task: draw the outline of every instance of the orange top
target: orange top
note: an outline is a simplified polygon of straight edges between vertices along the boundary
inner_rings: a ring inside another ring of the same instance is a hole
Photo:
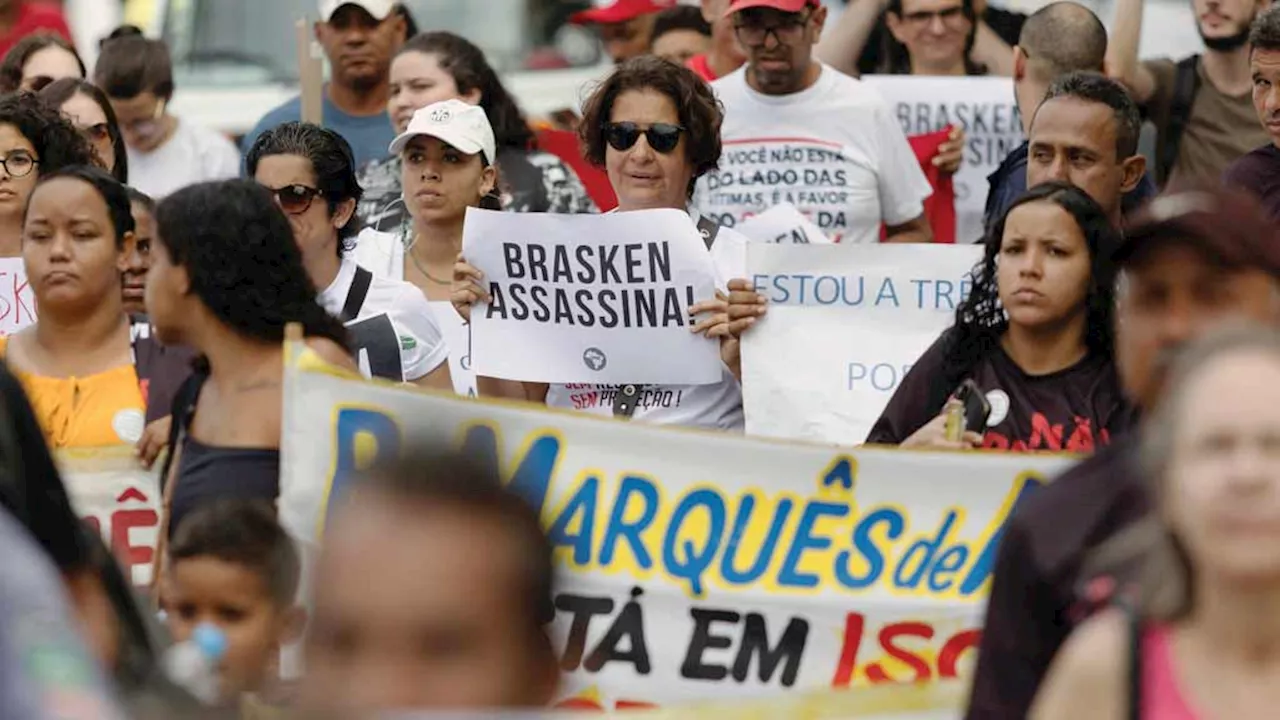
[[[131,363],[85,377],[51,377],[37,375],[12,369],[13,373],[23,386],[48,443],[53,448],[68,448],[133,444],[141,437],[145,424],[145,403],[134,365]],[[0,359],[6,353],[8,337],[0,337]]]

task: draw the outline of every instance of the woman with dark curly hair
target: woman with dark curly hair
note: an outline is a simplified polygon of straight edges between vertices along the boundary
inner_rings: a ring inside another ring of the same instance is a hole
[[[274,501],[279,491],[279,447],[281,435],[284,332],[287,323],[300,323],[311,347],[331,362],[353,369],[342,324],[317,303],[316,290],[307,274],[289,222],[270,191],[247,179],[195,184],[168,196],[156,209],[157,236],[146,286],[146,303],[157,337],[166,344],[187,346],[201,354],[196,370],[175,401],[166,493],[167,528],[175,528],[186,514],[208,498],[229,496]]]
[[[397,134],[404,132],[416,110],[444,100],[457,99],[480,106],[489,118],[497,144],[497,157],[489,159],[498,167],[501,208],[517,212],[595,212],[595,206],[575,172],[555,155],[537,150],[534,134],[515,101],[487,61],[482,50],[464,38],[449,32],[429,32],[411,37],[395,56],[390,69],[390,88],[387,110]],[[365,225],[377,230],[402,234],[408,218],[402,195],[400,159],[394,156],[367,164],[360,172],[361,185],[367,190],[357,212]]]
[[[51,107],[59,109],[89,141],[93,147],[101,164],[121,183],[128,184],[128,167],[126,147],[118,124],[116,115],[105,93],[90,82],[75,78],[65,78],[56,81],[39,91],[38,97]]]
[[[1111,257],[1119,237],[1101,207],[1084,192],[1066,183],[1040,184],[1019,198],[987,237],[984,257],[973,273],[973,288],[957,310],[955,323],[914,364],[866,439],[868,443],[957,449],[971,447],[1011,450],[1063,450],[1089,453],[1131,425],[1134,417],[1121,392],[1113,361],[1115,269]],[[989,402],[990,413],[960,438],[946,436],[949,412],[957,411],[955,393],[967,381]]]
[[[18,93],[0,97],[0,170],[0,243],[0,257],[16,257],[21,254],[22,222],[28,199],[39,178],[73,165],[91,165],[95,163],[95,152],[86,139],[56,110],[50,108],[33,94]]]
[[[50,33],[37,33],[24,38],[14,45],[0,61],[0,93],[8,94],[20,89],[35,92],[55,81],[64,78],[85,78],[87,71],[83,61],[73,46],[60,36]]]
[[[190,356],[176,349],[166,349],[153,342],[145,319],[132,319],[123,307],[122,274],[136,237],[127,189],[96,166],[73,166],[42,177],[30,195],[21,248],[27,277],[40,310],[35,324],[0,341],[0,353],[23,384],[51,448],[104,446],[125,443],[152,448],[143,455],[146,464],[158,453],[168,429],[167,416],[175,393],[188,374]]]
[[[722,148],[720,138],[722,110],[710,87],[689,69],[650,55],[626,61],[587,99],[579,131],[587,160],[605,170],[619,201],[618,212],[654,209],[687,209],[697,179],[717,167]],[[737,341],[726,335],[722,341],[722,380],[714,385],[655,387],[593,385],[586,376],[580,385],[517,383],[478,377],[479,393],[525,399],[552,407],[585,410],[594,414],[640,419],[647,422],[741,431],[743,424],[741,389],[734,369],[739,364]],[[745,238],[705,219],[694,219],[723,277],[738,276]],[[461,258],[454,272],[453,302],[460,315],[469,319],[472,304],[488,297],[481,273]],[[706,301],[689,308],[691,314],[712,313],[693,327],[696,332],[707,332],[722,323],[725,306],[720,301]],[[644,400],[649,397],[674,398],[667,406]],[[606,396],[620,399],[613,403],[602,401]]]

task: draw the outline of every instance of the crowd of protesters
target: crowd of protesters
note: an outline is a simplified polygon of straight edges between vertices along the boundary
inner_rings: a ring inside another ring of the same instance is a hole
[[[1280,693],[1280,311],[1280,11],[1259,0],[1190,0],[1205,51],[1185,58],[1138,61],[1142,0],[1118,0],[1110,31],[1088,7],[1065,0],[1023,16],[973,0],[854,0],[833,23],[820,0],[613,0],[572,16],[593,30],[617,67],[587,92],[574,126],[586,166],[606,177],[617,206],[598,207],[569,160],[541,148],[526,116],[478,46],[450,32],[427,31],[395,0],[320,0],[315,32],[333,70],[322,94],[324,126],[303,122],[301,97],[268,112],[240,144],[170,113],[174,70],[167,45],[127,26],[105,38],[93,69],[59,33],[7,38],[0,87],[0,258],[20,258],[39,310],[32,324],[0,340],[0,537],[9,555],[0,572],[0,718],[175,717],[200,705],[161,671],[163,649],[212,623],[226,638],[216,710],[251,719],[291,704],[308,718],[373,709],[543,707],[555,699],[559,668],[544,628],[554,612],[552,555],[536,511],[500,484],[496,469],[434,447],[410,447],[405,459],[372,468],[329,524],[312,579],[310,616],[299,607],[300,556],[275,516],[280,484],[285,325],[296,324],[319,357],[355,373],[447,392],[459,387],[448,339],[489,296],[484,276],[461,252],[468,212],[565,213],[681,211],[700,232],[719,286],[688,308],[693,330],[717,341],[722,366],[716,383],[666,387],[681,399],[670,407],[578,403],[571,385],[476,377],[477,393],[638,422],[743,433],[741,341],[769,311],[739,262],[747,238],[731,228],[766,209],[759,199],[717,196],[711,183],[727,147],[792,137],[838,149],[840,199],[818,223],[837,243],[932,243],[931,178],[958,171],[966,138],[959,127],[920,157],[865,74],[1009,77],[1027,139],[990,176],[981,259],[951,324],[910,368],[863,443],[956,451],[1032,449],[1041,424],[1064,428],[1061,449],[1088,455],[1011,512],[999,546],[967,717],[1269,717]],[[143,466],[160,465],[163,483],[159,576],[148,601],[137,598],[97,536],[75,517],[50,451],[132,444]],[[964,390],[1001,392],[1008,405],[974,431],[953,432]],[[295,688],[282,682],[280,648],[304,638],[306,672]],[[1139,149],[1144,121],[1157,130],[1152,162]],[[0,1],[0,30],[14,23],[10,3]]]

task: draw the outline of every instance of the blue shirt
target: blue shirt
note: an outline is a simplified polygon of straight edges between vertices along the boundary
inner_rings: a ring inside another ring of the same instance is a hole
[[[996,170],[988,177],[989,189],[984,212],[984,227],[990,228],[992,223],[1000,219],[1011,205],[1027,190],[1027,178],[1026,171],[1028,159],[1029,144],[1026,142],[1010,153]],[[1145,173],[1138,185],[1122,198],[1122,212],[1126,214],[1138,208],[1157,194],[1157,189],[1150,173]]]
[[[331,101],[327,93],[322,93],[323,103],[322,117],[324,126],[341,134],[351,144],[357,169],[370,161],[382,159],[388,155],[388,149],[395,135],[387,111],[372,116],[355,116],[344,112]],[[241,145],[242,155],[247,157],[249,150],[260,134],[283,123],[301,121],[301,97],[294,97],[262,117],[252,131],[245,135]]]

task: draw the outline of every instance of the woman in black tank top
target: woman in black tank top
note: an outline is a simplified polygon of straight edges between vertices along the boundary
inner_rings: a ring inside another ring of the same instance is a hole
[[[316,303],[316,291],[306,273],[290,225],[270,192],[251,181],[234,180],[193,185],[166,198],[156,210],[157,238],[145,293],[156,333],[164,343],[188,345],[202,354],[198,369],[180,393],[174,406],[173,443],[175,450],[166,469],[167,527],[171,533],[190,510],[211,499],[226,496],[276,500],[279,488],[279,447],[281,432],[284,329],[287,323],[301,323],[310,346],[330,361],[355,369],[346,350],[344,328]]]

